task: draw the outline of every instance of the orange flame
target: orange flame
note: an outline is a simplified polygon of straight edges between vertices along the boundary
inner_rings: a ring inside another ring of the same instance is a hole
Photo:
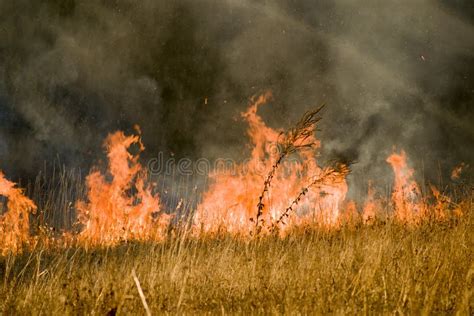
[[[422,198],[420,189],[417,183],[412,178],[415,171],[407,166],[407,160],[405,152],[403,151],[399,154],[394,153],[388,157],[386,161],[392,166],[395,175],[394,186],[392,196],[392,201],[394,205],[395,217],[402,222],[407,223],[418,223],[426,214],[426,207]]]
[[[446,212],[449,208],[449,204],[451,203],[451,200],[446,196],[442,194],[441,193],[435,186],[431,185],[430,187],[434,197],[436,201],[436,203],[433,208],[434,208],[435,215],[437,219],[442,219],[446,218]]]
[[[469,165],[468,165],[463,162],[457,166],[452,170],[451,174],[451,178],[452,180],[456,180],[460,178],[461,174],[464,170],[465,169],[469,167]]]
[[[340,219],[341,224],[348,226],[346,227],[351,227],[353,228],[357,226],[360,222],[361,217],[356,205],[355,201],[350,200],[345,203],[345,206]]]
[[[364,204],[363,210],[362,217],[364,223],[369,224],[373,222],[376,218],[378,210],[380,210],[381,206],[380,202],[375,197],[375,190],[371,181],[370,180],[368,187],[368,192],[366,200]]]
[[[127,136],[122,132],[117,132],[108,136],[104,145],[107,151],[108,163],[108,170],[111,180],[107,180],[107,176],[102,174],[97,170],[90,173],[86,179],[88,202],[80,201],[76,203],[79,215],[79,221],[85,226],[78,239],[89,244],[113,244],[121,240],[152,238],[161,238],[169,222],[169,215],[160,212],[160,201],[158,195],[154,195],[146,180],[147,174],[138,161],[139,155],[134,155],[129,152],[129,148],[134,144],[139,146],[139,151],[143,151],[144,147],[138,135]]]
[[[21,251],[23,245],[30,243],[29,224],[29,216],[30,212],[35,212],[37,208],[33,201],[23,195],[23,190],[16,187],[16,184],[5,179],[4,175],[0,170],[0,195],[7,199],[6,206],[6,212],[2,215],[0,215],[0,253],[4,255],[9,252],[17,253],[17,252]],[[1,205],[1,209],[5,208],[5,205]]]
[[[385,204],[377,197],[370,181],[367,196],[361,216],[354,201],[345,201],[348,189],[346,177],[349,171],[348,166],[320,167],[316,158],[320,143],[313,134],[297,139],[296,149],[283,156],[277,145],[282,145],[288,138],[281,139],[288,134],[268,127],[257,112],[272,96],[268,93],[253,99],[247,111],[240,113],[249,126],[247,132],[252,145],[249,159],[226,170],[226,164],[212,171],[210,175],[211,183],[196,210],[192,228],[195,233],[216,233],[223,232],[245,236],[258,232],[268,233],[277,232],[284,236],[293,228],[307,225],[320,226],[331,229],[340,225],[356,227],[361,223],[370,224],[374,222]],[[148,184],[146,171],[139,162],[139,155],[144,149],[137,126],[138,135],[128,136],[119,131],[109,135],[104,142],[108,160],[107,173],[102,173],[95,167],[86,178],[87,199],[76,201],[79,222],[84,227],[77,237],[66,233],[61,239],[65,245],[70,245],[76,240],[84,246],[113,245],[119,242],[133,239],[144,240],[162,240],[165,236],[172,217],[161,210],[159,198]],[[432,199],[423,197],[419,186],[413,178],[414,170],[408,167],[406,153],[402,151],[391,155],[386,160],[391,166],[395,176],[391,199],[395,219],[404,224],[413,225],[427,219],[445,220],[450,214],[461,216],[466,201],[456,204],[432,185],[431,189],[435,203],[429,203]],[[29,214],[38,208],[14,183],[6,180],[0,170],[0,196],[5,197],[5,206],[0,199],[0,254],[17,253],[37,239],[31,238],[29,230]],[[456,179],[467,165],[463,163],[454,169],[451,178]],[[181,199],[175,211],[181,210],[185,202]],[[135,154],[131,153],[132,146],[139,151]],[[309,120],[314,125],[316,120]]]
[[[234,167],[230,172],[219,169],[213,170],[210,176],[212,182],[202,201],[198,206],[194,219],[194,226],[198,231],[215,233],[221,231],[247,235],[255,228],[255,222],[260,194],[264,185],[265,178],[274,167],[276,170],[262,202],[263,206],[261,217],[265,224],[264,231],[270,231],[271,224],[276,222],[289,205],[298,204],[296,215],[282,221],[282,229],[294,224],[311,221],[326,225],[337,225],[340,204],[344,200],[347,190],[345,175],[321,183],[313,190],[305,189],[313,180],[325,172],[317,164],[315,156],[320,144],[312,135],[304,141],[316,145],[311,148],[305,148],[299,151],[298,158],[282,163],[281,167],[276,169],[279,153],[276,149],[281,132],[268,127],[257,113],[258,109],[272,97],[268,93],[252,100],[248,110],[241,115],[249,123],[248,134],[253,146],[250,159]]]

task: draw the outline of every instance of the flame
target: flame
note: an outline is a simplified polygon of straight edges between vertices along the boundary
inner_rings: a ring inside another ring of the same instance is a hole
[[[4,174],[0,171],[0,195],[7,199],[6,206],[6,212],[2,215],[0,215],[0,253],[4,255],[9,252],[16,253],[22,250],[22,245],[30,243],[29,224],[29,216],[30,212],[34,213],[37,208],[33,201],[32,201],[23,194],[23,190],[16,187],[16,184],[4,178]],[[5,208],[5,205],[1,205],[1,209]]]
[[[451,200],[446,196],[442,194],[441,193],[434,185],[431,185],[430,188],[436,201],[436,203],[433,208],[434,208],[436,218],[441,219],[445,219],[446,217],[446,212],[449,208],[449,204],[451,203]]]
[[[138,145],[139,152],[143,151],[144,147],[138,135],[127,136],[120,131],[109,135],[106,139],[104,146],[107,152],[108,162],[108,174],[106,175],[97,170],[91,172],[86,179],[88,201],[78,201],[76,205],[79,215],[79,221],[85,226],[78,239],[89,244],[103,244],[107,245],[116,243],[122,240],[137,239],[161,238],[169,222],[170,216],[160,211],[160,201],[159,196],[152,193],[151,187],[146,185],[147,174],[138,161],[139,154],[134,155],[129,152],[131,145]],[[109,175],[112,180],[107,180]]]
[[[395,177],[392,195],[392,200],[394,207],[395,217],[400,221],[404,223],[417,223],[426,216],[426,206],[424,203],[419,186],[412,178],[414,173],[414,170],[408,167],[406,153],[402,150],[400,154],[394,153],[388,157],[386,161],[392,166]]]
[[[452,180],[456,180],[460,178],[461,174],[464,170],[465,169],[469,167],[469,165],[468,165],[463,162],[462,162],[452,170],[451,174],[451,178]]]
[[[361,217],[356,205],[355,201],[349,200],[351,201],[346,202],[340,220],[341,224],[348,226],[353,228],[357,226],[360,222]]]
[[[362,215],[363,222],[367,224],[373,223],[376,218],[378,210],[380,210],[381,206],[381,204],[379,200],[375,198],[375,190],[373,187],[372,181],[369,181],[368,187],[368,191],[366,200],[364,204]]]
[[[323,181],[314,180],[322,177],[329,170],[320,168],[316,161],[316,150],[320,147],[320,143],[312,134],[297,144],[303,146],[294,159],[281,161],[281,153],[277,147],[283,131],[273,129],[267,126],[257,112],[260,106],[264,105],[272,97],[269,92],[257,98],[253,98],[247,111],[241,114],[249,126],[247,133],[251,141],[252,147],[250,158],[242,163],[234,166],[231,171],[219,169],[213,170],[210,175],[211,184],[207,192],[203,196],[202,202],[198,205],[194,219],[194,227],[201,232],[213,233],[222,231],[246,235],[253,232],[256,224],[260,195],[262,208],[261,213],[261,221],[264,230],[268,232],[276,222],[282,228],[310,221],[326,225],[335,225],[338,221],[340,204],[344,200],[347,190],[347,185],[345,179],[346,172],[337,173],[337,176],[329,177]],[[285,211],[298,215],[289,214],[281,218]],[[268,177],[268,187],[264,186]],[[314,144],[310,148],[307,144]]]
[[[209,187],[196,209],[192,224],[192,233],[213,234],[223,232],[239,236],[249,236],[260,233],[277,233],[284,237],[296,227],[320,227],[332,229],[344,225],[355,228],[362,224],[370,224],[376,221],[386,203],[378,197],[370,181],[367,196],[360,215],[355,202],[345,200],[348,189],[346,178],[350,168],[341,164],[334,166],[320,166],[317,161],[318,151],[321,145],[314,135],[314,127],[319,118],[315,119],[311,111],[295,127],[286,132],[268,127],[257,113],[260,107],[267,103],[272,97],[269,92],[251,100],[249,108],[240,115],[248,124],[247,134],[250,140],[251,149],[249,158],[238,164],[224,165],[211,171]],[[80,245],[89,246],[112,245],[129,240],[161,240],[165,237],[172,217],[161,210],[160,199],[149,184],[147,172],[139,162],[139,155],[144,149],[140,136],[141,132],[136,125],[137,135],[128,136],[120,131],[108,135],[104,143],[108,161],[107,169],[104,174],[95,166],[86,179],[87,199],[75,202],[79,222],[83,228],[79,234],[65,233],[59,239],[66,248],[78,241]],[[406,152],[390,154],[386,160],[391,166],[395,175],[391,199],[394,218],[402,224],[412,225],[428,219],[445,220],[451,215],[462,216],[468,201],[463,201],[457,204],[431,185],[432,198],[423,196],[419,186],[413,178],[414,170],[408,167]],[[5,206],[0,199],[0,254],[21,252],[23,245],[31,245],[40,239],[30,236],[29,214],[35,212],[37,207],[13,182],[7,181],[0,170],[0,196],[5,197]],[[456,180],[467,165],[463,163],[453,170],[451,177]],[[174,212],[181,213],[186,203],[182,198]],[[48,243],[50,236],[44,235],[44,244],[51,247],[58,243]],[[309,124],[299,125],[302,121]],[[138,151],[134,155],[132,149]]]

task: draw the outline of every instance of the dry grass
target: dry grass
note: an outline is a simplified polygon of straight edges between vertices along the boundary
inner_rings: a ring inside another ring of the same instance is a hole
[[[272,180],[275,175],[278,168],[284,159],[289,155],[298,151],[316,146],[315,138],[312,138],[317,127],[316,125],[322,118],[318,116],[318,115],[325,105],[321,105],[318,109],[312,111],[306,112],[300,120],[291,128],[285,132],[280,134],[280,138],[278,142],[279,153],[277,158],[265,179],[263,189],[259,197],[257,207],[257,212],[255,220],[256,230],[257,235],[261,230],[262,226],[266,225],[261,217],[263,214],[263,210],[265,206],[263,202],[265,196],[268,192],[270,188]],[[287,210],[292,208],[291,204]]]
[[[85,195],[80,175],[62,168],[56,181],[47,181],[47,174],[28,189],[39,207],[32,230],[40,241],[34,249],[22,254],[0,257],[0,314],[144,314],[173,313],[194,314],[198,313],[283,314],[394,314],[451,314],[472,315],[474,310],[474,217],[472,187],[466,186],[466,190],[453,190],[453,200],[462,201],[462,217],[449,216],[443,222],[428,220],[415,227],[397,223],[392,216],[379,216],[369,225],[348,222],[338,229],[315,227],[297,227],[286,233],[286,237],[280,238],[277,233],[245,239],[230,235],[190,237],[177,226],[163,242],[130,242],[107,248],[56,247],[51,237],[61,235],[61,230],[68,230],[70,237],[81,228],[74,225],[76,214],[71,202]],[[297,126],[285,134],[283,150],[266,179],[259,201],[255,222],[258,233],[263,206],[263,199],[278,166],[286,155],[306,146],[312,147],[310,136],[317,121],[317,111],[306,114]],[[348,167],[340,165],[336,168],[328,168],[299,193],[277,222],[277,225],[292,212],[294,207],[311,186],[317,186],[326,178],[344,176],[349,172]],[[45,187],[42,183],[59,183]]]
[[[399,313],[403,314],[436,313],[450,313],[471,314],[474,310],[473,292],[474,286],[474,227],[472,207],[470,202],[462,219],[434,224],[426,223],[416,228],[409,228],[389,222],[354,228],[345,227],[337,231],[326,231],[319,229],[297,229],[284,239],[269,236],[247,241],[228,236],[194,239],[173,237],[162,243],[128,243],[114,248],[89,250],[72,248],[60,250],[37,249],[21,256],[0,258],[0,314],[84,314],[129,313],[144,314],[145,310],[132,274],[134,270],[152,314],[161,313],[325,313]]]

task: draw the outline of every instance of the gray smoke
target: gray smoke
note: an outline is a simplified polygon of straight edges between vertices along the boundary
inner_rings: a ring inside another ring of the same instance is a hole
[[[304,111],[323,102],[327,104],[319,135],[323,142],[322,159],[338,159],[356,162],[351,180],[357,189],[354,194],[365,192],[368,178],[385,183],[390,179],[390,168],[384,161],[394,148],[406,150],[413,164],[426,180],[433,180],[462,161],[472,165],[474,135],[473,86],[474,54],[473,1],[371,1],[292,1],[288,0],[270,1],[214,0],[188,1],[98,1],[52,0],[46,1],[2,1],[0,6],[0,167],[14,176],[30,177],[46,162],[58,158],[68,165],[87,168],[100,157],[101,144],[107,133],[119,129],[130,131],[135,123],[141,125],[148,156],[154,156],[158,151],[173,152],[179,157],[225,157],[242,158],[245,147],[245,124],[238,120],[240,112],[246,108],[248,97],[266,90],[273,91],[275,101],[261,109],[265,120],[273,127],[287,127],[301,116]]]

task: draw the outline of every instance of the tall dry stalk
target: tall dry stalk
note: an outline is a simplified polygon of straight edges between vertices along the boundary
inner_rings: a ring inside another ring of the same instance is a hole
[[[303,197],[303,196],[307,194],[310,188],[316,187],[320,187],[323,185],[332,185],[341,183],[345,178],[349,174],[350,170],[348,166],[344,164],[336,164],[336,167],[328,167],[322,170],[322,174],[314,178],[313,181],[306,186],[302,188],[298,195],[282,213],[276,222],[272,224],[272,232],[277,230],[279,224],[285,224],[284,219],[289,217],[290,214],[298,204]]]
[[[285,157],[298,151],[305,148],[310,148],[317,145],[311,137],[314,133],[316,128],[316,124],[323,118],[317,115],[323,109],[324,104],[315,110],[306,112],[300,120],[296,124],[296,125],[285,132],[280,134],[282,140],[278,142],[279,154],[277,159],[273,165],[271,170],[265,179],[263,189],[259,197],[259,201],[257,205],[257,212],[255,221],[256,233],[259,234],[261,230],[265,225],[265,221],[262,217],[265,205],[264,205],[263,201],[270,187],[277,170]]]

